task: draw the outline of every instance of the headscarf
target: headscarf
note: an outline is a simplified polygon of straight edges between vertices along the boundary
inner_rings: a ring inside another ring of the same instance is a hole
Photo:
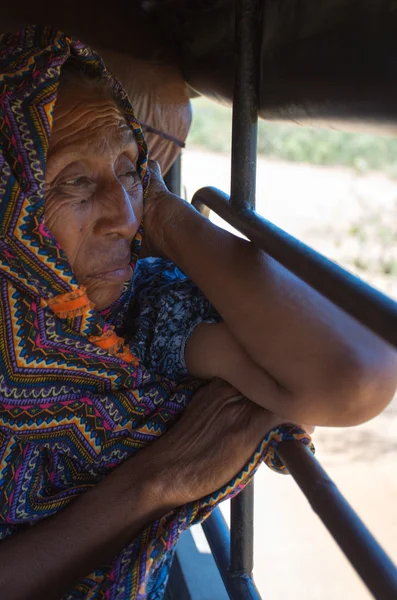
[[[33,524],[57,512],[101,480],[108,472],[164,433],[183,410],[197,387],[197,383],[188,380],[178,384],[147,371],[112,328],[116,315],[125,314],[133,296],[132,279],[117,303],[101,314],[96,311],[79,285],[63,251],[44,224],[44,189],[46,161],[62,66],[70,56],[106,81],[134,133],[139,149],[138,167],[145,194],[148,188],[147,151],[143,135],[126,94],[96,53],[79,41],[49,27],[32,26],[16,33],[0,35],[0,483],[0,540],[9,537],[22,525]],[[149,527],[108,565],[101,566],[78,583],[65,599],[116,599],[161,598],[166,584],[171,556],[180,533],[189,526],[206,518],[220,501],[235,494],[247,484],[262,459],[282,470],[273,451],[279,440],[294,437],[308,443],[307,434],[284,426],[267,436],[243,471],[217,493],[170,512]],[[141,240],[138,234],[131,249],[131,267],[136,265]]]

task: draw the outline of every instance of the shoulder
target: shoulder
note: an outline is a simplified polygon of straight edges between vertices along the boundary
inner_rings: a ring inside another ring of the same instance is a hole
[[[171,261],[153,258],[138,260],[134,282],[135,300],[135,318],[150,315],[168,329],[174,324],[184,320],[191,321],[198,318],[207,319],[214,316],[214,309],[198,287]]]
[[[144,259],[138,261],[134,283],[135,295],[131,317],[129,335],[130,347],[141,359],[146,366],[160,374],[167,374],[169,378],[178,380],[187,375],[184,359],[185,345],[192,332],[199,323],[219,322],[219,317],[211,304],[198,287],[171,261],[160,259]]]

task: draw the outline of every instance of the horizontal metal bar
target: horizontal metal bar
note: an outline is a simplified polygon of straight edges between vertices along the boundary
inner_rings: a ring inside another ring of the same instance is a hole
[[[397,596],[397,569],[390,559],[343,496],[307,447],[300,442],[282,442],[277,448],[277,452],[315,511],[336,541],[355,569],[377,600],[395,600]]]
[[[232,600],[261,600],[261,597],[257,589],[251,576],[244,573],[234,574],[230,572],[231,557],[230,552],[230,534],[229,529],[219,508],[216,508],[208,519],[202,525],[205,534],[226,589],[231,599]]]
[[[231,542],[231,565],[230,567],[232,576],[236,574],[244,574],[251,575],[253,568],[253,547],[254,525],[254,483],[252,480],[241,493],[231,500],[231,526],[230,530]]]
[[[209,219],[210,213],[210,209],[204,204],[197,199],[195,199],[195,200],[191,202],[192,206],[201,214],[205,217]]]
[[[213,187],[207,187],[199,190],[193,197],[207,206],[289,270],[375,333],[397,348],[397,303],[314,250],[265,219],[252,210],[247,209],[239,212],[232,211],[228,195]]]

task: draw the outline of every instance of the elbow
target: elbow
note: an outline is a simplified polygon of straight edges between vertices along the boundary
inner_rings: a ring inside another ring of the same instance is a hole
[[[334,376],[328,392],[328,409],[325,416],[328,425],[341,427],[356,426],[372,419],[384,411],[395,395],[397,386],[397,352],[388,347],[379,352],[379,345],[376,355],[354,356],[348,360],[344,360],[334,372]]]
[[[327,427],[347,427],[359,425],[374,418],[384,411],[395,395],[397,386],[397,352],[382,342],[372,346],[368,352],[347,352],[328,361],[324,367],[316,370],[317,377],[307,378],[306,384],[301,389],[290,394],[288,404],[294,411],[294,419],[298,422]]]
[[[374,418],[384,411],[386,407],[390,404],[396,392],[397,384],[397,353],[392,351],[389,356],[384,356],[384,360],[370,365],[360,365],[356,373],[355,388],[351,390],[350,401],[350,417],[352,425],[358,425]]]

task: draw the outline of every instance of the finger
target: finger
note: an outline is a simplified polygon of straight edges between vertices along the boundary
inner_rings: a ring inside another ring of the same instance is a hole
[[[159,164],[157,161],[150,159],[149,158],[148,163],[149,169],[151,174],[158,178],[161,178],[161,169]]]
[[[153,198],[159,194],[164,193],[169,194],[168,189],[164,181],[161,173],[161,169],[159,163],[153,160],[149,160],[149,171],[151,184],[150,187],[149,195],[153,197]]]

